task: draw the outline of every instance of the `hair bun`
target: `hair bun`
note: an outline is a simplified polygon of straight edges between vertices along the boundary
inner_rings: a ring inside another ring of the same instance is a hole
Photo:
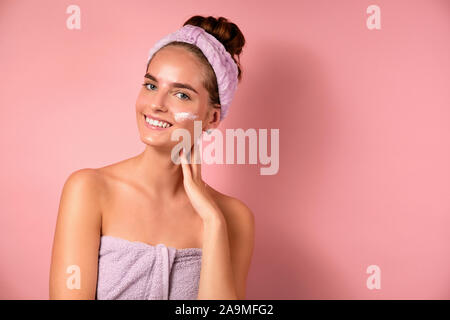
[[[242,49],[245,44],[245,39],[242,33],[236,24],[223,17],[215,18],[211,16],[205,17],[197,15],[188,19],[183,25],[183,26],[188,24],[200,27],[213,36],[222,43],[237,65],[238,69],[238,79],[240,80],[242,76],[242,72],[240,62],[240,54],[242,53]]]

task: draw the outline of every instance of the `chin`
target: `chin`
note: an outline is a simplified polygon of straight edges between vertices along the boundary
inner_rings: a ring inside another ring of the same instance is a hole
[[[166,150],[170,151],[177,142],[175,141],[170,141],[170,137],[166,137],[155,135],[150,134],[148,133],[144,133],[146,134],[141,133],[140,136],[140,140],[145,144],[148,146],[157,148],[162,150]]]

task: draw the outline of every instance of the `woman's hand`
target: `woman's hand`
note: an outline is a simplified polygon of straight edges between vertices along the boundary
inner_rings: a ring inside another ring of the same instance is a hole
[[[194,163],[195,151],[200,152],[199,148],[195,148],[195,142],[191,149],[191,150],[187,155],[182,149],[180,153],[180,157],[183,175],[184,177],[183,181],[186,192],[194,208],[201,217],[204,222],[211,221],[215,219],[223,220],[223,216],[219,208],[214,200],[208,192],[206,183],[202,180],[201,173],[201,164]],[[190,159],[189,163],[187,157],[191,158]]]

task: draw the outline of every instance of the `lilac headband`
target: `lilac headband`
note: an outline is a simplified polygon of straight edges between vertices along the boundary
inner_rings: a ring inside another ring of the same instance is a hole
[[[186,25],[176,31],[167,35],[158,41],[149,52],[147,64],[152,57],[160,48],[169,43],[175,41],[185,42],[196,45],[203,53],[211,65],[215,73],[217,79],[221,109],[221,121],[225,118],[237,87],[238,79],[238,69],[236,64],[221,42],[217,40],[214,36],[205,31],[203,28],[191,25]]]

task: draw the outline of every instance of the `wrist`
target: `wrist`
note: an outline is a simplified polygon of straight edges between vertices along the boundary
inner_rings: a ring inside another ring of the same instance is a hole
[[[222,213],[220,212],[215,212],[211,214],[204,218],[203,217],[203,222],[204,226],[219,227],[225,225],[225,220]]]

